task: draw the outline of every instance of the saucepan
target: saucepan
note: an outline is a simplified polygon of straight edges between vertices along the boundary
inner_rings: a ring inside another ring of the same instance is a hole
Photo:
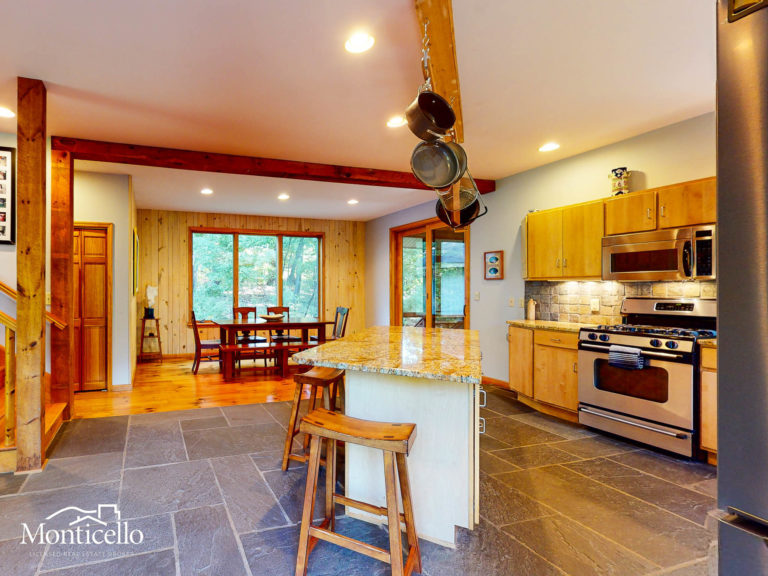
[[[448,194],[443,195],[436,203],[436,213],[438,218],[443,222],[455,230],[466,227],[480,217],[486,214],[488,210],[484,204],[472,177],[468,174],[468,179],[462,179],[462,184],[458,186],[454,186],[449,198]],[[458,205],[463,207],[454,211],[453,194],[457,195]],[[443,201],[447,199],[451,200],[447,204]]]
[[[454,142],[445,142],[441,140],[437,140],[429,142],[423,142],[416,146],[412,154],[411,163],[412,172],[420,182],[433,189],[443,189],[451,186],[461,179],[467,168],[467,158],[466,153],[460,145]]]
[[[419,138],[425,141],[433,141],[444,137],[454,125],[456,117],[450,105],[443,97],[436,93],[425,89],[416,98],[408,107],[405,114],[408,125],[412,132]]]

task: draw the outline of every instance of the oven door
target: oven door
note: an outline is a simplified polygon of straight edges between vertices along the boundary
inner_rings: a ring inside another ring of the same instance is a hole
[[[694,368],[691,363],[669,361],[644,355],[647,362],[643,369],[631,370],[609,366],[607,352],[581,349],[578,353],[579,372],[578,383],[579,402],[590,406],[628,415],[647,421],[691,431],[694,427]]]
[[[661,239],[660,236],[670,236],[675,232],[685,232],[684,230],[661,231],[666,234],[653,233],[645,234],[633,234],[623,238],[615,237],[607,237],[603,239],[602,256],[602,279],[607,280],[630,281],[665,281],[692,279],[692,245],[689,234],[681,234],[677,237]]]

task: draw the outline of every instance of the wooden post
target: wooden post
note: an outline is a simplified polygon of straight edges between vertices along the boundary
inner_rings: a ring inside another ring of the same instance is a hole
[[[15,405],[16,359],[15,350],[16,334],[8,325],[5,328],[5,443],[6,447],[14,446],[15,440],[15,436],[16,414]]]
[[[73,296],[74,285],[73,274],[73,161],[70,152],[53,150],[51,154],[51,276],[51,312],[67,324],[64,329],[51,328],[51,403],[65,402],[68,406],[64,413],[64,419],[70,419],[74,401],[74,319]]]
[[[45,308],[46,160],[46,88],[41,80],[18,77],[17,134],[18,157],[17,170],[17,383],[16,390],[17,426],[16,434],[17,456],[17,472],[40,470],[44,461],[44,416]]]

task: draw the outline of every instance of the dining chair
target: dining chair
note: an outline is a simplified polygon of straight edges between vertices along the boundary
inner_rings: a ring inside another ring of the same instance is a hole
[[[267,338],[256,336],[255,334],[251,334],[250,330],[244,330],[237,335],[237,344],[258,343],[263,343],[267,341]],[[233,315],[235,319],[239,319],[247,321],[250,315],[252,314],[255,320],[257,313],[257,307],[233,307]]]
[[[270,333],[270,340],[277,342],[300,342],[302,341],[301,337],[293,336],[283,330],[272,330]],[[290,321],[290,311],[289,307],[281,306],[273,306],[271,307],[267,307],[267,314],[283,314],[286,321]]]
[[[337,307],[336,309],[332,334],[327,340],[335,340],[341,338],[345,335],[346,327],[350,308],[346,307]],[[316,336],[310,336],[310,342],[317,342],[318,340]]]
[[[249,329],[238,333],[236,340],[236,344],[252,344],[267,343],[267,338],[254,335]],[[238,366],[244,357],[252,357],[254,361],[259,358],[264,359],[264,366],[267,366],[267,355],[266,351],[257,349],[250,349],[238,352],[237,357]],[[251,314],[255,321],[257,314],[257,306],[252,307],[233,307],[233,315],[235,319],[239,319],[247,321]]]
[[[220,357],[219,348],[222,342],[218,339],[211,339],[201,340],[199,330],[194,311],[191,311],[190,314],[195,342],[195,354],[192,367],[193,374],[197,374],[203,355],[203,350],[215,350],[216,354],[209,354],[205,355],[205,359],[213,361],[220,361]]]

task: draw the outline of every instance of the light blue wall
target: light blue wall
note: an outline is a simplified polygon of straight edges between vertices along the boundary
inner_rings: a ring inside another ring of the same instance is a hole
[[[715,151],[716,133],[714,112],[620,142],[499,180],[496,192],[483,196],[490,212],[471,226],[470,286],[471,328],[479,330],[485,376],[508,381],[508,353],[505,339],[506,321],[523,317],[523,310],[516,305],[524,295],[524,284],[521,274],[521,223],[528,210],[551,208],[610,196],[610,169],[624,165],[633,171],[631,190],[638,190],[715,175]],[[434,216],[434,203],[428,203],[368,222],[366,226],[366,295],[367,325],[387,324],[389,319],[389,227]],[[504,249],[504,280],[483,280],[483,252]],[[514,307],[508,304],[514,298]]]

